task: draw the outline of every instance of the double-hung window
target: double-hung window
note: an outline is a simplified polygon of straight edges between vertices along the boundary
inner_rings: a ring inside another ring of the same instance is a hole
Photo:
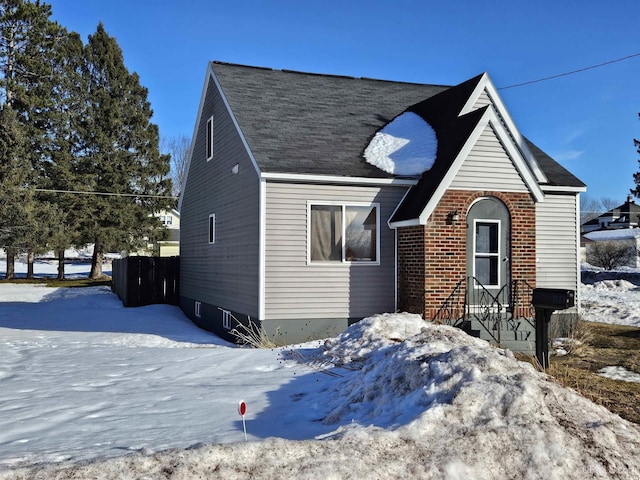
[[[309,220],[308,239],[309,251],[308,255],[310,263],[323,262],[333,262],[342,263],[346,262],[375,264],[379,263],[379,204],[309,204]]]

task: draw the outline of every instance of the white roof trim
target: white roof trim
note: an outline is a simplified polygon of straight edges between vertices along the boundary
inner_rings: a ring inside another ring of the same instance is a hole
[[[412,186],[417,184],[420,179],[404,178],[375,178],[322,175],[294,174],[277,173],[263,172],[260,178],[275,181],[286,181],[300,183],[314,183],[337,184],[375,185]]]
[[[433,212],[444,194],[448,189],[459,170],[487,126],[492,126],[511,159],[516,169],[536,202],[543,202],[544,194],[536,180],[528,164],[522,155],[521,151],[517,149],[505,128],[493,109],[487,109],[459,153],[418,218],[397,222],[390,222],[389,227],[394,228],[426,224],[429,217]]]
[[[541,185],[543,192],[555,192],[562,193],[560,192],[575,193],[586,192],[587,188],[585,187],[579,187],[561,186]]]
[[[208,84],[208,79],[211,73],[209,64],[205,72],[204,85],[202,90],[192,137],[191,138],[191,143],[185,171],[180,190],[180,195],[178,203],[178,209],[180,212],[184,193],[194,149],[196,138],[196,136],[206,96]]]
[[[224,105],[244,146],[259,178],[261,173],[257,163],[250,149],[242,131],[239,126],[226,97],[216,76],[212,66],[213,64],[210,62],[207,67],[201,96],[191,141],[190,154],[187,161],[186,172],[181,187],[181,192],[177,210],[181,210],[182,200],[186,185],[198,130],[201,118],[205,100],[208,91],[209,77],[213,80],[220,95]]]
[[[459,114],[463,115],[472,111],[483,91],[486,90],[492,104],[504,121],[507,127],[513,136],[517,145],[535,176],[538,183],[547,183],[548,179],[538,164],[528,147],[526,142],[513,121],[488,74],[485,72]]]

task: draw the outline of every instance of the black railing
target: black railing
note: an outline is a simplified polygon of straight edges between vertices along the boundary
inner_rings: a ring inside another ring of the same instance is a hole
[[[453,326],[460,326],[465,321],[466,313],[466,295],[465,280],[463,279],[458,282],[451,293],[431,320],[437,323],[444,323]]]
[[[462,328],[470,327],[473,319],[497,344],[501,342],[501,330],[518,330],[524,320],[534,327],[535,311],[531,302],[533,289],[529,283],[524,280],[514,280],[503,286],[498,290],[490,290],[474,277],[469,277],[459,281],[433,318],[434,322],[441,323]]]

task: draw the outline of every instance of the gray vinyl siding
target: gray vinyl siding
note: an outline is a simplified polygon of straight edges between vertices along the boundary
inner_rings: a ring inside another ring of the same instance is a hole
[[[186,298],[255,317],[259,308],[259,233],[260,183],[256,171],[217,89],[214,82],[210,78],[197,129],[196,138],[181,207],[181,233],[180,254],[181,258],[180,295]],[[214,115],[214,153],[212,160],[206,161],[206,122]],[[208,226],[209,214],[215,214],[215,244],[209,244]],[[235,164],[239,165],[238,173],[233,175],[232,170]]]
[[[283,183],[267,183],[266,193],[265,284],[265,319],[297,320],[329,318],[334,319],[348,319],[361,318],[377,313],[389,312],[395,310],[395,232],[388,227],[387,221],[406,191],[406,187],[377,187],[314,185]],[[378,203],[380,207],[380,265],[334,264],[307,264],[307,203]]]
[[[578,291],[578,282],[577,277],[578,259],[576,207],[577,198],[576,194],[552,194],[546,193],[544,201],[536,205],[536,246],[537,268],[536,283],[537,287],[570,289]]]
[[[457,173],[451,184],[450,189],[475,190],[494,190],[516,192],[524,192],[528,191],[527,187],[504,148],[492,127],[488,125],[483,132]]]

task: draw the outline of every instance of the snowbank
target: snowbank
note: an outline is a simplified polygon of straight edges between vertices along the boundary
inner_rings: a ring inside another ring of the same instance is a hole
[[[20,425],[3,424],[10,412],[0,415],[0,459],[16,458],[21,450],[23,467],[0,472],[0,478],[301,478],[467,478],[484,479],[507,478],[640,478],[640,428],[550,380],[547,376],[514,359],[509,351],[496,349],[453,328],[425,323],[416,316],[404,314],[377,315],[354,325],[334,339],[299,346],[294,350],[259,351],[202,344],[206,339],[191,329],[188,337],[163,344],[148,336],[173,336],[181,320],[173,310],[120,309],[98,290],[79,297],[94,310],[102,301],[112,309],[101,320],[113,319],[111,334],[70,333],[53,335],[55,320],[37,318],[60,307],[50,295],[42,310],[30,314],[16,303],[10,306],[11,327],[0,323],[8,354],[0,362],[0,372],[4,372],[0,405],[11,406],[14,412],[29,411]],[[27,388],[28,378],[48,373],[56,380],[48,386],[49,397],[73,382],[77,392],[92,391],[82,400],[102,403],[89,409],[72,405],[74,397],[55,402],[40,397],[37,389],[20,397],[14,390]],[[48,451],[48,462],[69,459],[74,436],[81,436],[85,462],[27,465],[43,458],[29,446],[41,432],[48,439],[38,447]],[[248,394],[250,443],[241,442],[239,416],[234,411],[241,393]],[[94,376],[91,381],[65,367],[65,351]],[[128,332],[126,325],[135,318],[116,320],[131,311],[139,311],[135,332]],[[66,315],[82,313],[66,302]],[[22,317],[31,322],[22,329],[14,324]],[[193,440],[179,448],[165,446],[183,442]],[[53,352],[58,355],[53,363],[45,361]],[[48,422],[44,433],[40,422]]]

